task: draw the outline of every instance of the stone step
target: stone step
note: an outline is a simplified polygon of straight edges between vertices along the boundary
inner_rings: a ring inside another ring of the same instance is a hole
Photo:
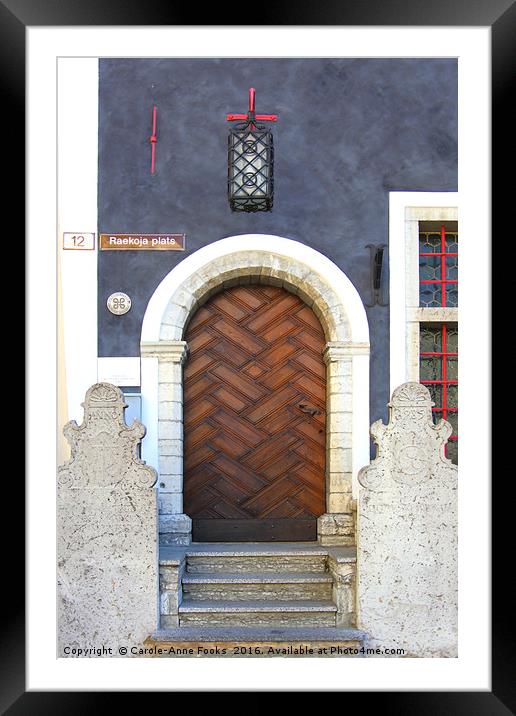
[[[214,573],[225,572],[229,573],[286,572],[325,572],[327,567],[328,550],[316,543],[194,543],[185,548],[186,568],[187,573]]]
[[[281,573],[263,572],[257,573],[241,572],[236,574],[218,573],[186,573],[183,577],[183,601],[199,600],[331,600],[332,594],[332,575],[324,572],[291,572]]]
[[[362,631],[350,628],[328,627],[292,627],[288,628],[274,627],[190,627],[157,630],[144,644],[148,650],[145,655],[156,658],[191,657],[275,657],[311,657],[315,656],[364,658],[360,650],[367,635]]]
[[[241,554],[232,556],[222,555],[192,555],[188,554],[186,558],[186,573],[215,573],[226,572],[230,573],[285,572],[326,572],[326,555],[247,555]]]
[[[192,600],[183,602],[179,608],[179,626],[208,626],[212,627],[221,626],[289,626],[294,627],[335,626],[336,605],[331,600],[278,600],[270,601],[262,600],[234,601],[228,600],[214,601]],[[166,618],[162,617],[161,624],[163,628],[167,626]]]

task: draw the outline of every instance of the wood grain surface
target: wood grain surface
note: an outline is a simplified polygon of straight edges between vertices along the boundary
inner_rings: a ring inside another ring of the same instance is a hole
[[[318,320],[310,308],[297,296],[277,287],[257,285],[231,288],[210,298],[195,314],[186,331],[189,354],[184,373],[184,423],[185,445],[184,511],[193,519],[193,541],[291,541],[316,539],[316,518],[325,511],[325,368],[322,358],[325,338]]]

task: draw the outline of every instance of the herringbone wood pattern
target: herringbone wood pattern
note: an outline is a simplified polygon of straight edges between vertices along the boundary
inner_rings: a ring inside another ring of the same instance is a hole
[[[185,338],[190,350],[184,373],[185,474],[184,479],[184,511],[193,518],[194,539],[211,540],[315,539],[316,517],[325,511],[325,368],[322,358],[325,338],[317,318],[301,299],[281,288],[258,285],[232,288],[216,295],[199,309],[188,326]]]

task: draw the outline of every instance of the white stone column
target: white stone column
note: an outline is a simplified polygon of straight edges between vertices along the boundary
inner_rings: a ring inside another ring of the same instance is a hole
[[[334,341],[327,344],[322,357],[327,367],[327,388],[326,503],[327,512],[318,519],[318,539],[323,544],[351,545],[355,543],[352,489],[353,389],[352,380],[354,350],[356,345],[350,342]]]
[[[185,341],[175,340],[168,340],[151,343],[147,342],[141,344],[142,357],[153,357],[158,359],[158,464],[159,468],[158,493],[160,543],[165,544],[189,544],[191,540],[191,519],[183,513],[183,391],[182,368],[188,349]]]

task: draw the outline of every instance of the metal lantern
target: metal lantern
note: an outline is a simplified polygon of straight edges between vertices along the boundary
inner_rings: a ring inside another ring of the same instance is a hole
[[[249,88],[249,110],[247,114],[227,114],[227,121],[243,120],[230,129],[228,140],[228,199],[232,210],[250,212],[271,210],[273,203],[273,135],[265,125],[257,123],[264,121],[277,121],[277,115],[257,115],[254,110],[255,100],[255,88]]]

